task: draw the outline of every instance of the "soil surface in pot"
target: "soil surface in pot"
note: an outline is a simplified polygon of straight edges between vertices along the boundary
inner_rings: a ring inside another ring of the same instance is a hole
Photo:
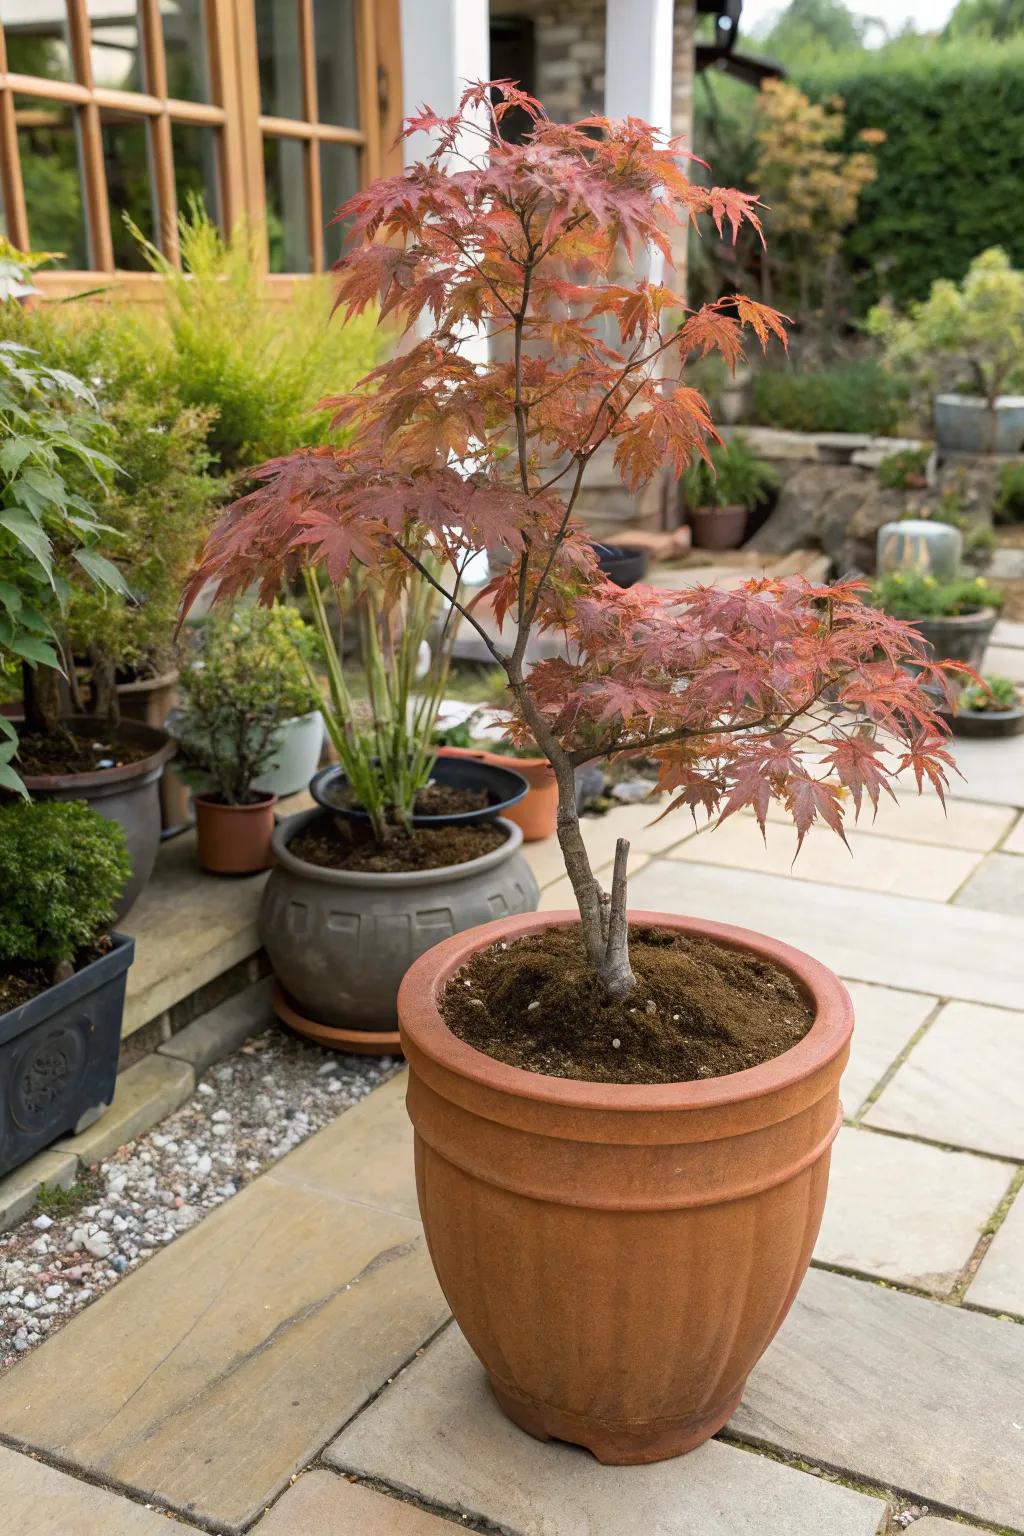
[[[641,1084],[693,1081],[745,1070],[782,1054],[804,1038],[814,1020],[813,1003],[790,973],[759,956],[701,937],[651,928],[630,929],[630,954],[637,985],[628,998],[617,1000],[606,995],[585,960],[579,928],[553,928],[480,952],[448,983],[440,1001],[447,1027],[461,1040],[493,1058],[534,1073],[588,1081]]]
[[[486,790],[431,783],[417,792],[414,803],[414,814],[426,816],[446,816],[484,809],[489,803],[489,798]],[[350,787],[346,786],[337,790],[336,801],[341,806],[361,809],[360,803]]]
[[[68,728],[62,727],[52,734],[20,733],[15,764],[21,773],[27,775],[60,775],[89,772],[140,761],[154,754],[153,744],[126,743],[118,740],[116,731],[96,738],[84,736]]]
[[[381,873],[407,873],[461,864],[491,852],[506,842],[506,833],[494,823],[451,825],[438,828],[415,828],[410,836],[399,832],[389,844],[379,844],[361,825],[343,829],[328,814],[304,828],[289,841],[288,849],[295,857],[315,866],[354,872]]]
[[[45,992],[55,984],[54,967],[38,964],[11,964],[0,968],[0,1015],[22,1005]],[[94,944],[79,952],[73,961],[73,971],[77,972],[109,952],[111,947],[109,936],[105,936]]]

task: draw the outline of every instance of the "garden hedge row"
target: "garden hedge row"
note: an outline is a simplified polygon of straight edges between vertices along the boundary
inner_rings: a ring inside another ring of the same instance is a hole
[[[888,136],[877,152],[878,178],[862,195],[858,222],[846,238],[846,256],[856,277],[857,306],[865,308],[887,293],[901,305],[924,296],[937,277],[962,278],[972,258],[987,246],[1004,245],[1016,265],[1024,265],[1024,37],[1001,43],[905,45],[837,57],[799,75],[796,82],[816,99],[837,93],[845,99],[849,139],[865,128],[881,127]]]

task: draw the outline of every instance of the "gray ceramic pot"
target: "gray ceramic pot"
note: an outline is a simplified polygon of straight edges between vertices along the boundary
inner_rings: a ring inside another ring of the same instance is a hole
[[[979,397],[953,394],[939,394],[934,399],[934,420],[937,440],[940,448],[953,452],[1016,454],[1024,450],[1024,396],[999,396],[993,417],[989,412],[983,399]]]
[[[441,940],[494,918],[536,910],[540,891],[522,852],[523,831],[503,818],[496,823],[508,834],[506,844],[474,860],[440,869],[400,874],[381,874],[333,870],[312,865],[292,856],[287,846],[297,833],[325,813],[319,809],[300,813],[278,824],[272,845],[277,862],[266,885],[260,911],[260,934],[277,978],[297,1009],[307,1018],[338,1028],[382,1031],[395,1029],[397,989],[410,963]]]
[[[997,618],[996,609],[985,607],[972,612],[956,616],[933,617],[911,621],[929,643],[933,660],[954,660],[964,662],[980,672],[988,643]]]

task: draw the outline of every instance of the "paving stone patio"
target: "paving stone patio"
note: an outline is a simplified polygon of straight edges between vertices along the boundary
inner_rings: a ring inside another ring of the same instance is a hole
[[[811,1272],[779,1336],[751,1378],[741,1410],[719,1438],[684,1460],[645,1468],[605,1469],[580,1450],[529,1441],[500,1416],[434,1282],[418,1221],[401,1075],[369,1095],[89,1307],[0,1378],[0,1528],[22,1536],[139,1536],[162,1530],[253,1531],[265,1536],[431,1536],[456,1528],[534,1536],[858,1536],[945,1536],[974,1531],[1024,1532],[1024,1052],[1024,743],[970,743],[955,747],[966,773],[944,817],[935,795],[888,807],[856,833],[854,859],[820,833],[791,874],[788,834],[770,827],[768,857],[750,817],[705,834],[683,816],[653,824],[651,807],[626,807],[584,828],[595,859],[606,871],[621,832],[634,839],[634,907],[696,913],[768,931],[817,955],[847,979],[859,1021],[843,1090],[847,1122],[836,1146],[830,1199]],[[555,847],[544,843],[529,850],[547,909],[572,903]],[[163,1052],[177,1075],[204,1069],[202,1039]],[[235,1007],[238,1032],[267,1005],[263,987]],[[1024,626],[1000,626],[999,643],[1024,655]],[[44,1154],[53,1181],[75,1165],[57,1151]],[[166,969],[139,992],[171,985]],[[185,996],[195,978],[180,974],[172,984]]]

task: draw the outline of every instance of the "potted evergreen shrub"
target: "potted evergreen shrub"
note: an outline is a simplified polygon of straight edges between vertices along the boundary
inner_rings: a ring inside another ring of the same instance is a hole
[[[737,548],[746,538],[750,514],[769,505],[777,495],[780,483],[777,472],[753,453],[744,437],[736,434],[726,444],[713,446],[707,457],[697,456],[688,467],[681,480],[682,495],[692,529],[694,547],[723,552]]]
[[[279,604],[266,608],[241,603],[234,611],[213,615],[206,627],[202,651],[182,673],[183,706],[171,719],[181,749],[183,777],[193,786],[199,859],[207,872],[238,875],[255,873],[268,867],[277,793],[274,785],[285,779],[293,789],[305,787],[317,766],[324,730],[307,668],[311,636],[297,613]]]
[[[884,342],[886,362],[895,370],[909,373],[934,393],[934,422],[939,448],[962,452],[1015,454],[1024,450],[1024,295],[1024,272],[1014,269],[1006,252],[995,246],[981,253],[972,263],[960,285],[943,278],[933,283],[928,299],[912,305],[907,315],[896,315],[889,306],[877,306],[869,317],[869,330]]]
[[[0,1116],[0,1178],[61,1135],[92,1123],[112,1101],[117,1067],[127,970],[133,959],[134,940],[110,931],[118,896],[131,873],[126,840],[121,828],[81,802],[20,801],[0,807]]]
[[[909,621],[925,640],[930,657],[956,659],[979,671],[1003,599],[1000,591],[980,577],[958,577],[948,582],[916,570],[889,572],[876,582],[872,591],[873,601],[888,614],[899,619]]]
[[[344,209],[354,246],[340,264],[340,305],[359,310],[373,297],[410,335],[409,346],[338,403],[338,418],[357,427],[349,447],[301,453],[263,468],[257,488],[215,530],[191,589],[212,580],[225,598],[258,578],[268,593],[301,556],[338,582],[358,559],[391,603],[414,574],[436,586],[505,670],[517,731],[531,736],[553,767],[559,793],[557,833],[577,909],[504,917],[447,938],[413,962],[398,997],[421,1210],[433,1262],[451,1307],[506,1412],[529,1433],[581,1443],[609,1462],[646,1462],[684,1452],[711,1436],[735,1410],[749,1372],[785,1316],[806,1269],[821,1215],[853,1015],[847,991],[822,964],[767,937],[725,925],[627,908],[627,840],[618,840],[610,891],[594,877],[576,811],[574,769],[601,756],[651,755],[674,808],[727,815],[752,806],[763,831],[772,800],[788,808],[802,838],[819,821],[837,832],[902,769],[943,788],[946,732],[905,660],[919,661],[924,683],[947,689],[949,667],[930,661],[914,628],[864,605],[862,584],[761,580],[733,589],[623,590],[602,579],[574,512],[591,457],[608,443],[627,488],[706,452],[714,429],[702,397],[679,377],[694,350],[737,360],[744,324],[764,342],[785,330],[775,311],[738,295],[689,312],[671,286],[636,275],[638,249],[671,254],[671,236],[697,215],[758,227],[752,195],[690,184],[672,143],[636,119],[557,125],[508,81],[467,87],[455,119],[424,113],[405,127],[437,136],[429,158],[355,196]],[[496,635],[461,594],[457,577],[471,551],[495,541],[517,552],[487,591],[502,628]],[[525,665],[530,635],[548,625],[567,633],[570,654]],[[486,364],[461,353],[466,320],[510,342]],[[278,915],[294,953],[308,945],[310,925],[298,898]],[[371,957],[375,930],[338,918],[346,947]],[[515,144],[501,137],[501,117],[516,107],[532,118],[532,132]],[[434,899],[437,933],[448,920]]]

